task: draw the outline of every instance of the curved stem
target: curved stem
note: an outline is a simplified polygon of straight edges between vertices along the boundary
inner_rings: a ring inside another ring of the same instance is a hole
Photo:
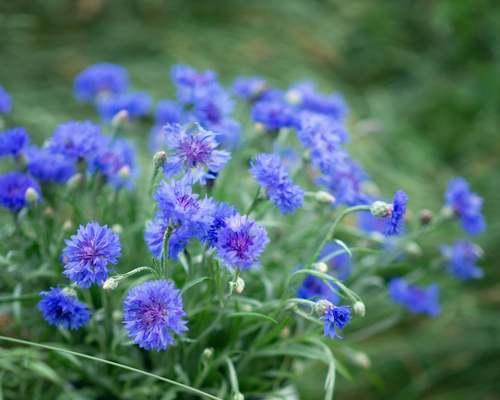
[[[178,387],[183,390],[197,395],[201,397],[216,400],[223,400],[220,398],[195,388],[170,379],[145,371],[116,362],[82,353],[77,352],[54,346],[42,344],[25,340],[4,336],[0,336],[0,341],[5,341],[39,348],[68,354],[87,359],[97,362],[110,365],[151,377]]]

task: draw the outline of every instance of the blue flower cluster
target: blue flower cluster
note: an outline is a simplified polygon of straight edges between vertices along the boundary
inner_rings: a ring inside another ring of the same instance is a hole
[[[327,306],[325,312],[320,318],[320,319],[324,321],[324,336],[332,338],[336,338],[340,337],[337,330],[342,329],[350,322],[351,318],[351,308],[348,306],[337,306],[332,304]]]
[[[57,327],[61,327],[66,329],[75,330],[80,328],[87,324],[91,316],[89,309],[85,304],[77,300],[77,298],[70,294],[65,293],[61,288],[52,288],[48,291],[44,291],[40,293],[42,298],[38,304],[38,308],[42,314],[44,318],[49,324]]]
[[[448,262],[448,266],[450,273],[460,280],[464,281],[472,279],[478,279],[484,276],[481,268],[476,265],[477,260],[481,257],[482,251],[480,247],[473,243],[461,240],[449,245],[445,245],[441,247],[441,252],[442,254]]]
[[[13,171],[0,175],[0,205],[15,213],[19,212],[23,208],[28,205],[27,193],[29,189],[35,190],[39,198],[41,194],[40,187],[37,181],[30,176],[16,171]]]
[[[431,285],[427,287],[420,287],[415,285],[411,285],[408,281],[403,278],[394,278],[389,283],[389,295],[394,301],[406,307],[411,312],[417,314],[425,314],[430,316],[434,316],[438,315],[440,311],[439,300],[439,289],[437,285]]]
[[[25,129],[21,127],[16,128],[12,128],[0,133],[0,157],[5,156],[19,156],[25,150],[29,143],[29,137]]]

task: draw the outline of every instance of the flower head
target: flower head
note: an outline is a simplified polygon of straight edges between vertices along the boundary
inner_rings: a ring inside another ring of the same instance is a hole
[[[393,200],[391,214],[386,226],[385,234],[389,236],[396,235],[400,233],[404,223],[404,217],[406,212],[406,208],[408,200],[407,194],[403,190],[398,190],[395,194]]]
[[[121,254],[121,246],[118,235],[106,226],[101,226],[95,222],[91,222],[84,226],[80,226],[76,234],[66,241],[66,246],[62,254],[62,259],[64,263],[64,274],[71,280],[83,288],[87,288],[94,284],[100,285],[108,278],[108,264],[116,264]]]
[[[18,172],[13,171],[0,175],[0,205],[15,213],[19,211],[28,204],[26,196],[28,189],[33,189],[40,197],[41,195],[40,186],[36,180],[29,176]]]
[[[265,189],[267,195],[273,204],[275,204],[283,214],[291,213],[302,206],[304,197],[304,191],[298,186],[291,181],[285,168],[282,164],[280,158],[274,154],[259,154],[252,160],[251,165],[250,172],[261,186]]]
[[[26,148],[29,143],[29,137],[25,129],[21,127],[9,129],[1,133],[0,134],[0,157],[5,156],[18,156]]]
[[[79,100],[84,101],[91,102],[95,100],[99,97],[110,95],[118,95],[126,92],[128,85],[128,76],[126,70],[121,66],[109,63],[99,63],[88,67],[76,76],[74,83],[74,91],[75,95]]]
[[[168,131],[165,135],[168,157],[164,165],[164,170],[167,177],[172,177],[182,172],[186,174],[186,178],[196,182],[203,182],[208,178],[214,178],[216,173],[222,170],[224,166],[230,158],[230,154],[226,151],[218,149],[218,143],[215,138],[216,134],[213,132],[205,130],[198,125],[186,129],[176,125],[168,125],[164,128]]]
[[[317,261],[325,260],[324,262],[328,265],[330,272],[340,280],[346,280],[350,276],[351,272],[351,259],[349,255],[344,248],[335,242],[328,242],[321,251]]]
[[[445,196],[446,204],[453,209],[454,213],[460,220],[463,229],[471,235],[476,235],[481,233],[486,229],[486,224],[481,210],[483,202],[482,198],[475,193],[471,192],[469,185],[466,180],[460,177],[457,177],[450,180]]]
[[[163,129],[164,126],[170,124],[174,125],[183,123],[186,117],[185,117],[182,105],[175,101],[169,100],[161,100],[157,105],[154,125],[150,133],[150,147],[152,151],[157,151],[161,149],[165,142],[165,134],[170,133]]]
[[[97,109],[100,116],[105,120],[111,121],[119,111],[127,111],[128,117],[131,119],[135,119],[147,115],[151,107],[151,99],[148,94],[140,92],[133,93],[130,93],[113,96],[107,96],[98,100],[97,105]]]
[[[219,230],[226,226],[226,219],[237,214],[235,208],[228,204],[221,202],[216,204],[213,215],[213,219],[208,229],[204,238],[201,238],[211,247],[215,247],[217,243]]]
[[[64,154],[55,153],[46,148],[41,148],[31,147],[26,151],[28,171],[31,175],[43,182],[50,182],[63,183],[76,173],[76,170],[74,160],[67,158]]]
[[[70,121],[57,126],[52,137],[47,144],[48,149],[53,152],[62,154],[72,159],[91,159],[95,154],[98,149],[102,139],[101,130],[99,126],[89,121]]]
[[[314,300],[318,300],[323,299],[327,300],[332,303],[338,302],[339,298],[338,294],[326,283],[320,278],[312,275],[307,275],[302,282],[297,291],[297,297],[305,299]]]
[[[123,322],[128,335],[136,345],[146,350],[164,350],[175,342],[173,336],[182,334],[187,331],[186,322],[183,318],[186,316],[183,307],[182,299],[179,291],[172,282],[164,280],[159,280],[155,281],[148,281],[130,289],[124,301],[124,318]]]
[[[75,297],[65,292],[59,288],[52,288],[48,291],[44,291],[40,293],[42,298],[38,304],[38,310],[42,313],[43,317],[49,324],[54,326],[72,330],[78,329],[87,324],[91,316],[90,312],[87,306]]]
[[[337,306],[332,304],[327,307],[323,315],[319,318],[324,321],[324,336],[332,338],[340,338],[337,332],[337,329],[342,329],[350,322],[351,316],[351,308],[347,306]]]
[[[240,97],[248,101],[252,101],[257,99],[266,89],[267,85],[266,81],[262,78],[257,76],[252,76],[248,77],[239,77],[234,81],[233,86],[233,91]]]
[[[278,100],[261,100],[254,104],[251,113],[253,121],[264,125],[269,130],[278,130],[281,128],[286,128],[295,127],[297,124],[296,114],[286,102]]]
[[[480,247],[473,243],[466,241],[457,241],[451,245],[446,245],[441,247],[441,253],[448,261],[448,266],[450,273],[454,275],[457,279],[465,281],[466,280],[483,278],[483,270],[476,265],[477,260],[481,257],[482,251]]]
[[[210,90],[213,85],[217,83],[217,74],[210,70],[198,71],[191,67],[186,65],[174,65],[171,70],[171,78],[176,88],[178,99],[184,103],[195,103],[198,99],[206,96],[206,92]]]
[[[11,111],[12,107],[11,99],[9,94],[5,89],[4,87],[0,85],[0,114],[3,114],[8,113]]]
[[[264,250],[269,241],[268,235],[264,228],[248,217],[239,215],[234,215],[225,219],[225,226],[220,229],[217,236],[217,241],[216,248],[219,259],[230,268],[238,268],[246,270],[258,264],[260,256]]]
[[[438,315],[440,311],[439,300],[439,289],[437,285],[431,285],[427,287],[420,287],[415,285],[411,285],[403,278],[394,278],[389,283],[388,289],[390,297],[396,302],[406,307],[411,312],[417,314],[426,314],[432,316]]]

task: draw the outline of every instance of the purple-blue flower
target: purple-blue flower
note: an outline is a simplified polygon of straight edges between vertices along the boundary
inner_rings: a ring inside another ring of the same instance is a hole
[[[448,262],[448,268],[451,274],[452,274],[458,279],[463,281],[482,278],[484,274],[481,268],[476,265],[477,260],[482,256],[482,249],[477,245],[467,241],[457,241],[450,245],[445,245],[441,247],[441,252],[442,254]]]
[[[171,70],[171,78],[176,88],[177,93],[177,97],[183,104],[194,104],[197,100],[206,96],[208,91],[212,89],[213,85],[218,85],[216,73],[210,70],[198,71],[191,67],[186,65],[174,65]]]
[[[299,186],[294,184],[290,178],[285,168],[282,164],[280,158],[274,154],[258,154],[251,162],[250,172],[259,184],[265,191],[271,202],[277,206],[284,215],[293,212],[303,205],[304,196],[304,192]]]
[[[74,91],[75,95],[79,100],[84,101],[91,102],[100,97],[111,95],[118,95],[126,92],[128,85],[128,78],[127,71],[121,66],[109,63],[99,63],[90,66],[77,75],[74,82]]]
[[[216,248],[218,257],[224,264],[230,268],[247,270],[258,264],[261,255],[269,241],[266,230],[252,219],[246,216],[234,215],[225,219],[225,226],[220,229],[217,236],[217,241]]]
[[[154,125],[150,133],[150,149],[153,151],[157,151],[161,149],[165,142],[165,135],[167,132],[162,128],[168,124],[182,124],[185,120],[183,108],[178,102],[170,100],[161,100],[157,105]]]
[[[134,178],[137,174],[135,149],[131,142],[125,139],[112,139],[104,136],[96,156],[92,160],[90,167],[92,172],[97,171],[104,175],[109,183],[116,188],[132,188]]]
[[[337,331],[338,329],[342,330],[351,320],[351,308],[348,306],[337,306],[332,304],[329,306],[327,306],[325,312],[320,318],[324,323],[324,336],[332,338],[340,338]]]
[[[408,199],[407,195],[403,190],[399,190],[395,193],[392,205],[392,210],[388,221],[386,227],[385,234],[388,236],[398,235],[401,231],[403,227],[404,223],[404,216],[405,216]]]
[[[4,113],[3,114],[11,112],[12,108],[11,98],[9,94],[1,84],[0,86],[0,114]]]
[[[329,267],[329,271],[340,280],[346,280],[350,276],[351,272],[351,259],[349,255],[344,248],[335,242],[328,242],[321,251],[317,261],[321,261],[326,263]]]
[[[240,97],[248,101],[254,101],[266,90],[267,86],[266,82],[263,78],[256,76],[242,76],[234,80],[233,87],[233,91]]]
[[[251,113],[251,116],[254,122],[262,124],[268,130],[278,130],[281,128],[289,128],[297,126],[298,120],[295,112],[286,102],[279,100],[260,100],[253,105]]]
[[[102,119],[110,121],[119,111],[127,111],[129,119],[136,119],[144,116],[148,114],[152,103],[150,96],[148,94],[141,92],[135,92],[133,93],[129,93],[116,96],[107,96],[98,100],[97,105],[97,110]]]
[[[29,176],[18,172],[13,171],[0,175],[0,205],[15,213],[19,211],[27,205],[26,193],[29,188],[34,189],[40,197],[41,195],[40,186],[36,180]]]
[[[89,121],[68,121],[57,126],[52,137],[48,140],[47,148],[53,152],[62,154],[72,159],[90,159],[95,156],[102,141],[102,137],[101,130],[99,126]]]
[[[486,224],[481,210],[483,202],[482,198],[475,193],[471,192],[469,185],[465,179],[460,177],[457,177],[450,180],[445,194],[445,198],[447,206],[451,207],[456,216],[459,218],[463,229],[470,235],[476,235],[481,233],[486,229]]]
[[[324,299],[329,301],[335,303],[339,301],[339,295],[325,282],[321,278],[311,275],[307,275],[302,282],[297,291],[297,297],[310,300],[319,300]],[[334,287],[333,283],[331,286]]]
[[[140,347],[146,350],[154,350],[158,351],[163,350],[175,343],[174,335],[180,335],[187,331],[186,321],[183,319],[186,315],[183,308],[183,304],[180,292],[171,281],[161,280],[155,281],[148,281],[141,284],[130,289],[124,301],[123,308],[123,322],[128,335],[131,340]]]
[[[21,127],[17,127],[10,129],[6,130],[0,134],[0,157],[5,156],[19,156],[29,143],[29,137],[25,129]]]
[[[165,137],[168,157],[164,165],[164,171],[167,177],[172,177],[181,173],[185,174],[186,178],[193,182],[204,182],[208,178],[214,178],[216,173],[220,172],[230,158],[230,154],[227,151],[218,149],[219,145],[215,138],[216,134],[206,130],[195,124],[185,128],[178,125],[167,125],[165,128],[166,132]]]
[[[94,284],[100,285],[108,278],[108,265],[117,263],[121,253],[121,245],[118,235],[106,226],[102,226],[95,222],[91,222],[84,226],[81,225],[75,235],[65,241],[66,246],[62,254],[62,258],[64,265],[64,274],[71,280],[83,288],[87,288]]]
[[[42,298],[38,304],[38,310],[42,313],[43,317],[50,325],[67,329],[74,330],[78,329],[87,324],[90,319],[91,315],[87,306],[72,295],[66,293],[59,288],[52,288],[48,291],[44,291],[40,293]]]
[[[226,219],[233,216],[237,214],[236,209],[230,205],[222,202],[216,204],[213,214],[213,218],[211,223],[209,226],[205,236],[203,239],[210,247],[215,247],[217,243],[218,239],[218,234],[220,230],[226,226]]]
[[[389,282],[388,289],[390,297],[397,303],[403,305],[411,312],[417,314],[425,314],[430,316],[434,316],[438,315],[440,311],[439,298],[439,287],[436,285],[430,285],[426,287],[420,287],[415,285],[411,285],[403,278],[394,278]]]
[[[26,150],[27,167],[30,174],[42,182],[46,182],[65,183],[70,177],[76,173],[76,169],[74,160],[67,158],[65,155],[53,152],[45,148],[40,148],[31,147]]]

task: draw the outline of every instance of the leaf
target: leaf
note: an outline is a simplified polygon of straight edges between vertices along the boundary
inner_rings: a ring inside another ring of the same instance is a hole
[[[264,314],[259,313],[255,312],[236,312],[229,314],[229,318],[240,317],[251,317],[255,318],[264,319],[273,322],[274,324],[278,324],[278,321],[277,321],[273,318]]]
[[[181,294],[183,294],[188,290],[193,287],[207,280],[213,279],[212,278],[205,276],[198,278],[189,282],[185,284],[181,291]]]
[[[28,362],[27,368],[35,373],[40,376],[48,380],[49,380],[58,385],[63,386],[64,384],[63,380],[59,377],[58,373],[46,364],[39,361],[34,361],[32,360]]]

